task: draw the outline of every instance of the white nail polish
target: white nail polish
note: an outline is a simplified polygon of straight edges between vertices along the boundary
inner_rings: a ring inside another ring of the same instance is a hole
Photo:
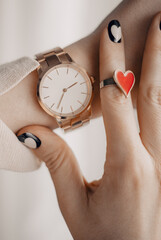
[[[119,21],[115,20],[113,20],[109,23],[108,28],[108,32],[110,40],[116,43],[120,43],[121,41],[122,34],[121,27]]]
[[[28,147],[32,149],[34,149],[38,148],[41,144],[41,143],[40,139],[31,133],[27,132],[28,133],[24,133],[18,136],[17,137],[19,141],[23,143],[26,147]]]

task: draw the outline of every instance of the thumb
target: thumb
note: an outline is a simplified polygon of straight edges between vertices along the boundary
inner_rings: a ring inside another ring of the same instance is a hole
[[[81,216],[80,215],[82,211],[81,206],[85,206],[85,202],[82,203],[81,201],[86,201],[87,195],[86,197],[85,183],[77,162],[75,157],[71,149],[63,139],[58,136],[58,135],[48,128],[43,126],[26,126],[17,132],[18,140],[22,142],[26,146],[32,149],[33,153],[41,160],[45,162],[46,165],[49,170],[51,177],[55,186],[59,204],[62,212],[66,220],[73,221],[71,220],[73,213],[77,216]]]

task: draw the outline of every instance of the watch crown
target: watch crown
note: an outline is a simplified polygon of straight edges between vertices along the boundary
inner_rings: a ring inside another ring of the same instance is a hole
[[[90,104],[87,109],[87,110],[91,115],[91,104]]]
[[[91,75],[91,79],[92,85],[95,81],[95,78],[92,76]]]

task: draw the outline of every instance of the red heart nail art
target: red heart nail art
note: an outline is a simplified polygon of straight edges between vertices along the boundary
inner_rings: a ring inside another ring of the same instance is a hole
[[[128,96],[134,85],[135,81],[135,77],[132,71],[127,71],[124,73],[120,70],[116,70],[114,73],[114,80],[120,89],[122,90],[126,97],[128,97]]]

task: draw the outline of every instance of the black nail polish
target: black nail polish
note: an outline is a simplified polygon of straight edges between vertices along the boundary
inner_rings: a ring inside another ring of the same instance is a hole
[[[160,31],[161,29],[161,21],[160,23]]]
[[[116,43],[121,43],[121,39],[122,35],[121,30],[121,26],[119,22],[120,21],[114,20],[113,20],[109,23],[108,28],[108,33],[110,40]]]
[[[31,133],[27,132],[28,133],[24,133],[18,136],[17,135],[18,140],[24,144],[26,146],[30,148],[34,149],[38,148],[41,144],[41,143],[40,139]]]

